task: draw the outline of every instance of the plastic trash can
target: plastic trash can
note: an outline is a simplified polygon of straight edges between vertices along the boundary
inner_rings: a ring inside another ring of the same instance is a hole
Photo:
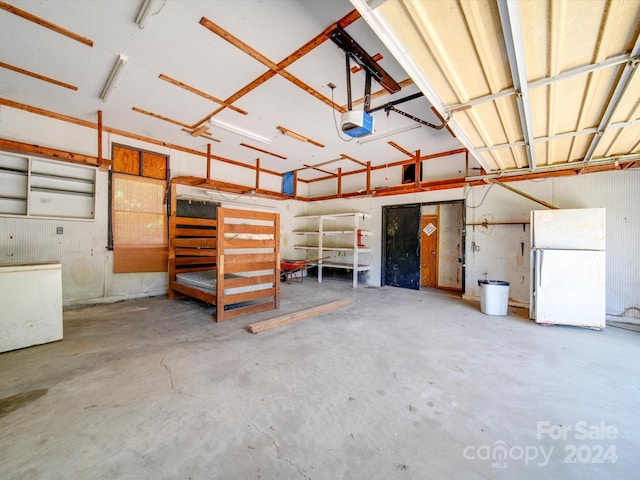
[[[480,288],[480,304],[481,312],[490,315],[507,315],[509,292],[509,283],[504,281],[496,280],[478,280],[478,284]]]

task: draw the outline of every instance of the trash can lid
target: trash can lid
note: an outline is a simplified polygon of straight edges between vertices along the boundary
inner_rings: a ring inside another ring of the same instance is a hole
[[[493,285],[508,286],[509,282],[498,280],[478,280],[478,285],[484,284],[487,285]]]

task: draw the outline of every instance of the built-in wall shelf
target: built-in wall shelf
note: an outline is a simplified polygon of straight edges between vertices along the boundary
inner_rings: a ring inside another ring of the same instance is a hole
[[[322,274],[323,268],[338,268],[352,271],[353,287],[357,288],[358,278],[358,273],[370,270],[371,266],[362,259],[367,259],[372,250],[363,244],[363,237],[369,236],[371,232],[362,228],[365,220],[371,218],[370,214],[359,212],[346,213],[296,216],[298,220],[306,220],[305,228],[300,228],[293,231],[294,234],[304,237],[304,243],[294,245],[295,249],[304,250],[308,259],[315,260],[318,270],[318,282],[322,284]]]

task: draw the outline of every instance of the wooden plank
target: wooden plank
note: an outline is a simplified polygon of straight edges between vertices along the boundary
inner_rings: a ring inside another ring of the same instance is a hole
[[[275,284],[275,278],[272,272],[271,274],[252,276],[238,276],[225,279],[225,283],[224,288],[227,289],[241,287],[251,286],[265,284]]]
[[[119,246],[114,246],[113,265],[113,269],[114,273],[162,272],[168,272],[168,247],[143,247]]]
[[[270,253],[251,253],[229,254],[226,255],[226,264],[228,265],[238,263],[252,263],[254,264],[258,262],[275,262],[277,258],[276,253],[272,252]]]
[[[34,78],[65,88],[75,91],[77,91],[78,87],[43,75],[9,64],[0,61],[0,67]]]
[[[204,292],[201,290],[183,285],[180,284],[174,281],[170,281],[170,289],[174,290],[189,296],[200,300],[210,304],[215,305],[215,295],[210,293]]]
[[[174,270],[174,274],[195,272],[208,271],[215,270],[215,264],[212,265],[206,264],[199,266],[175,266]]]
[[[25,154],[25,153],[54,159],[66,162],[93,166],[98,166],[98,161],[97,157],[93,157],[72,152],[30,144],[4,139],[0,139],[0,148],[1,150]]]
[[[185,227],[175,227],[175,231],[172,236],[173,238],[180,237],[198,237],[217,238],[217,230],[213,229],[201,229]]]
[[[208,99],[225,107],[233,110],[241,114],[246,115],[249,113],[225,101],[189,85],[164,74],[160,74],[159,78],[181,88]]]
[[[131,108],[133,111],[165,121],[191,130],[191,127],[187,124],[171,118],[152,112],[151,112],[135,106]]]
[[[242,210],[225,207],[223,206],[226,218],[244,219],[265,220],[273,221],[277,214],[268,212],[253,210]]]
[[[274,227],[271,225],[264,225],[242,224],[235,224],[227,223],[225,229],[226,233],[230,233],[239,234],[243,233],[254,234],[267,234],[274,235]]]
[[[217,317],[218,317],[216,321],[219,322],[252,314],[258,313],[263,311],[272,310],[277,307],[277,303],[273,301],[269,301],[235,308],[223,311],[217,311]]]
[[[275,262],[256,262],[252,263],[232,263],[234,264],[225,263],[225,273],[242,273],[263,270],[275,269]]]
[[[183,256],[206,257],[216,257],[217,249],[208,249],[186,248],[175,248],[173,253],[177,256]]]
[[[255,333],[291,323],[317,315],[321,314],[350,305],[353,301],[350,299],[344,299],[319,305],[280,316],[267,320],[251,324],[247,326],[249,333]]]
[[[140,151],[135,149],[128,148],[117,145],[113,145],[112,150],[113,163],[112,164],[112,171],[117,172],[134,175],[140,175]]]
[[[168,162],[168,157],[165,155],[144,151],[142,151],[142,173],[144,176],[163,180],[167,180]]]
[[[224,244],[224,248],[237,248],[241,249],[254,248],[275,248],[275,242],[273,239],[269,240],[260,240],[238,239],[225,239]]]
[[[224,301],[223,299],[225,305],[230,305],[243,302],[254,301],[263,298],[273,297],[275,294],[275,287],[258,290],[257,290],[234,294],[224,294]]]
[[[194,217],[176,217],[176,226],[210,226],[214,227],[217,226],[217,219],[210,219]],[[212,229],[212,233],[217,231]]]
[[[0,8],[6,11],[51,30],[55,32],[91,47],[93,46],[93,41],[76,33],[64,28],[26,11],[0,0]]]
[[[285,160],[288,158],[284,156],[270,151],[269,151],[265,149],[250,145],[244,142],[241,142],[240,145],[241,146],[266,154]]]
[[[177,247],[187,247],[200,249],[205,248],[211,248],[215,249],[217,246],[217,239],[213,239],[204,237],[206,238],[173,238],[171,241],[172,246]]]

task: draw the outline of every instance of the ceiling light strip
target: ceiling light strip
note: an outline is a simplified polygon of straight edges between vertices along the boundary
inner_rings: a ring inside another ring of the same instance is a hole
[[[2,62],[0,62],[0,67],[40,80],[59,86],[75,91],[77,91],[78,87],[73,85],[62,82],[55,79],[26,70],[19,67]]]
[[[591,161],[597,147],[601,139],[605,134],[608,127],[615,112],[619,106],[621,100],[637,73],[640,62],[640,35],[638,35],[629,59],[625,65],[617,83],[613,94],[601,118],[596,134],[592,139],[591,143],[584,158],[584,163],[587,164]]]
[[[256,133],[249,131],[237,126],[223,122],[219,120],[215,119],[210,119],[209,123],[215,126],[236,134],[243,136],[247,138],[267,144],[271,144],[271,139]]]
[[[151,5],[153,2],[153,0],[143,0],[141,7],[134,22],[138,25],[138,29],[144,29],[146,23],[151,15]]]
[[[57,25],[43,18],[39,17],[19,8],[0,0],[0,8],[6,11],[51,30],[55,32],[91,47],[93,46],[93,41],[89,39]]]
[[[115,64],[101,93],[100,98],[105,102],[112,93],[113,90],[128,60],[126,56],[120,54],[117,59]]]
[[[498,8],[506,46],[520,117],[520,121],[524,139],[529,168],[531,170],[536,170],[536,158],[533,146],[533,125],[526,69],[526,63],[521,26],[519,5],[517,0],[498,0]]]

